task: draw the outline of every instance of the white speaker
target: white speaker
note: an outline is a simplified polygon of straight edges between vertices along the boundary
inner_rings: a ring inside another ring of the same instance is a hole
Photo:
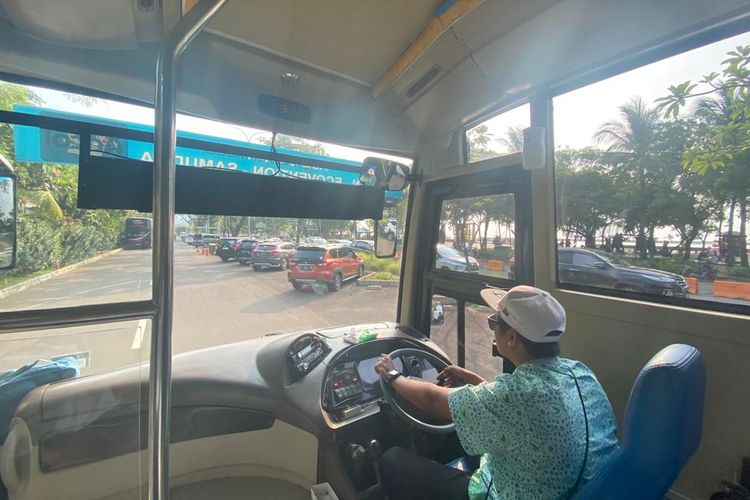
[[[530,127],[523,130],[523,143],[522,160],[523,168],[527,170],[536,170],[543,169],[546,165],[545,131],[545,127]]]

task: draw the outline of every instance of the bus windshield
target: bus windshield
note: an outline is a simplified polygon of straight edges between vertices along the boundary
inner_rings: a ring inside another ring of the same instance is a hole
[[[310,260],[308,251],[302,250],[297,258],[297,247],[307,241],[341,241],[344,249],[354,240],[374,240],[373,220],[335,220],[180,213],[175,218],[175,272],[174,345],[175,353],[258,337],[266,334],[395,319],[401,263],[400,258],[378,259],[363,249],[352,247],[352,254],[359,264],[336,265],[332,272],[294,277],[299,263]],[[70,272],[56,272],[52,278],[0,297],[0,311],[22,308],[51,308],[150,299],[152,220],[131,210],[86,210],[76,207],[78,185],[77,136],[31,127],[0,128],[4,155],[13,159],[19,171],[19,186],[29,201],[19,217],[20,224],[35,230],[19,233],[21,247],[28,248],[46,242],[34,256],[22,251],[17,269],[0,277],[7,286],[51,273],[60,267],[75,266]],[[99,123],[116,124],[136,129],[153,119],[151,109],[102,99],[76,100],[73,96],[43,88],[0,82],[0,102],[7,103],[6,109]],[[212,130],[211,136],[200,136],[215,141],[268,149],[273,139],[274,148],[292,153],[335,160],[351,168],[373,153],[253,129],[180,115],[180,135]],[[90,358],[84,374],[108,371],[140,361],[139,350],[130,348],[147,344],[149,332],[119,339],[120,348],[99,348],[97,343],[90,345],[56,343],[41,354],[35,344],[0,358],[0,371],[27,364],[41,355],[50,357],[86,350]],[[244,170],[247,175],[275,174],[267,161],[182,148],[176,163],[189,167]],[[117,142],[98,137],[98,155],[148,160],[152,146],[125,140]],[[382,219],[399,234],[399,246],[404,229],[407,198],[401,193],[389,194]],[[357,181],[354,173],[340,170],[320,181],[351,184]],[[283,164],[282,169],[303,179],[306,170]],[[49,186],[44,199],[38,193],[41,186]],[[220,331],[222,335],[203,335],[204,331]],[[137,320],[129,328],[141,332]]]

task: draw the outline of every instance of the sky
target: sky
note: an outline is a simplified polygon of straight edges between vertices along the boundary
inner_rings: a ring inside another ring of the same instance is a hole
[[[668,87],[689,80],[696,82],[709,73],[718,72],[727,53],[740,45],[750,45],[750,32],[659,61],[567,93],[554,98],[553,103],[555,143],[557,147],[577,148],[596,145],[592,137],[601,124],[617,119],[619,106],[638,95],[651,105],[655,99],[668,95]],[[523,128],[529,125],[528,104],[493,118],[487,122],[489,132],[496,138],[504,137],[509,126],[519,126]],[[494,145],[499,152],[501,145]],[[703,87],[699,86],[695,91],[700,91]]]

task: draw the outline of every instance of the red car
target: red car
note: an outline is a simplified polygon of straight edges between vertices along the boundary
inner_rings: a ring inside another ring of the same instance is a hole
[[[288,280],[297,291],[306,285],[310,285],[316,282],[323,282],[327,284],[330,291],[339,291],[344,281],[352,278],[357,279],[364,275],[364,260],[347,247],[336,245],[327,245],[325,246],[304,246],[298,247],[295,257],[292,261],[288,271]]]

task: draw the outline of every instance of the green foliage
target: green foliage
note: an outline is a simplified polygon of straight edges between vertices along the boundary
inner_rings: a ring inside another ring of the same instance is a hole
[[[397,281],[400,279],[400,275],[389,272],[383,271],[379,271],[370,276],[368,276],[368,280],[392,281]]]
[[[477,250],[475,257],[478,259],[496,260],[507,261],[515,256],[514,249],[509,246],[502,246],[495,248],[491,249]]]
[[[400,274],[401,265],[400,260],[394,259],[383,259],[375,257],[374,255],[362,252],[357,252],[363,259],[366,272],[384,272],[399,276]]]
[[[18,276],[38,273],[74,263],[115,247],[124,228],[124,220],[129,215],[125,211],[113,210],[88,211],[77,208],[78,172],[77,166],[22,163],[15,161],[13,130],[5,125],[0,125],[0,153],[11,161],[18,176],[18,230],[17,267],[10,274]],[[0,109],[12,109],[14,104],[37,104],[41,100],[26,87],[14,84],[0,83]]]
[[[26,218],[19,218],[17,238],[18,243],[17,252],[17,264],[14,273],[21,274],[33,273],[42,270],[57,268],[61,262],[63,251],[60,234],[49,222],[40,219]]]
[[[738,266],[725,266],[725,269],[722,270],[722,272],[726,273],[728,277],[735,278],[750,279],[750,267]]]
[[[630,264],[635,266],[664,271],[679,274],[683,274],[686,264],[685,260],[672,258],[651,258],[647,259],[626,259]]]

